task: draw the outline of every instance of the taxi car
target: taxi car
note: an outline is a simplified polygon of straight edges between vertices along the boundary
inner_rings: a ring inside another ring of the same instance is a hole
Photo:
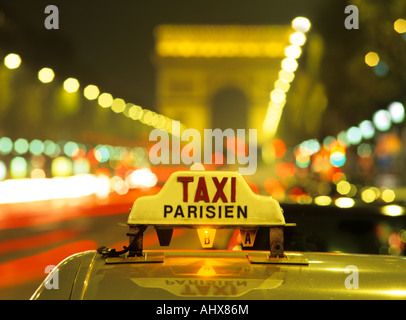
[[[218,299],[268,300],[276,299],[406,299],[406,261],[404,257],[361,254],[291,251],[285,250],[284,232],[296,227],[294,222],[286,221],[284,213],[279,203],[273,198],[254,194],[242,176],[234,172],[202,171],[180,171],[172,174],[158,194],[138,198],[130,210],[128,221],[128,245],[121,250],[102,247],[97,250],[78,253],[65,259],[52,271],[30,299],[82,299],[91,300],[106,299],[135,300]],[[184,228],[196,229],[202,248],[197,250],[143,250],[143,236],[146,228],[155,228],[161,246],[169,246],[174,229]],[[216,232],[225,228],[239,229],[240,250],[213,250]],[[257,250],[258,234],[266,232],[266,243]],[[46,287],[58,275],[59,290],[50,290]]]

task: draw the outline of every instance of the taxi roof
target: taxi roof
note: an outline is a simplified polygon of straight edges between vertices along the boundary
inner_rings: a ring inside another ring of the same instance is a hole
[[[32,299],[69,299],[102,300],[108,299],[131,300],[226,299],[241,300],[302,299],[406,299],[406,257],[351,254],[315,253],[303,253],[308,261],[308,265],[297,265],[251,264],[247,258],[247,253],[260,255],[265,252],[202,250],[192,251],[178,250],[166,250],[164,264],[105,264],[104,259],[94,251],[78,254],[69,258],[58,266],[61,290],[47,290],[43,286],[33,295]],[[347,288],[345,284],[346,278],[352,275],[355,267],[359,278],[359,288]],[[73,286],[61,285],[73,282]],[[287,255],[294,255],[298,253],[291,252]]]

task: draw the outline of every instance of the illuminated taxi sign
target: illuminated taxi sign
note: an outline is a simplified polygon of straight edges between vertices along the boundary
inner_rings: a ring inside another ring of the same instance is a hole
[[[172,174],[160,192],[156,195],[143,197],[136,200],[131,210],[127,223],[131,225],[151,225],[157,227],[195,227],[210,226],[211,228],[230,227],[284,226],[285,222],[281,208],[274,198],[254,194],[242,176],[235,172],[205,171],[207,172],[180,171]]]
[[[246,247],[253,247],[258,229],[265,226],[269,233],[269,253],[263,252],[258,255],[252,253],[247,256],[251,264],[265,264],[269,263],[282,264],[307,264],[307,260],[301,255],[297,258],[285,254],[283,245],[284,239],[283,233],[284,227],[296,225],[286,223],[279,203],[273,198],[254,194],[242,176],[235,172],[217,172],[211,171],[205,172],[185,171],[172,174],[160,192],[156,195],[139,198],[134,202],[127,222],[129,226],[129,245],[120,251],[104,247],[98,249],[99,253],[107,257],[106,263],[155,263],[164,261],[164,254],[143,252],[143,233],[149,225],[155,227],[158,237],[161,246],[168,246],[171,241],[172,233],[174,228],[196,228],[201,244],[203,248],[212,248],[217,228],[240,228],[241,246]]]

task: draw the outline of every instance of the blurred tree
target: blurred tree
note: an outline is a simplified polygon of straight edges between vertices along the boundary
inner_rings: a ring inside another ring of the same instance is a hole
[[[402,0],[374,0],[368,1],[354,0],[349,3],[358,6],[360,26],[358,30],[346,30],[343,22],[341,28],[334,28],[334,24],[326,23],[324,28],[320,29],[325,45],[321,76],[326,89],[329,102],[324,116],[326,120],[321,127],[319,138],[322,138],[329,134],[336,135],[339,131],[347,129],[351,126],[358,125],[362,120],[371,119],[374,112],[381,108],[385,108],[393,100],[405,100],[406,72],[406,44],[405,37],[395,31],[393,25],[396,20],[406,15],[406,2]],[[378,53],[380,60],[380,65],[372,68],[365,63],[365,55],[370,51]],[[345,21],[344,6],[342,20]]]
[[[312,28],[299,63],[299,67],[287,97],[287,102],[277,134],[291,146],[308,139],[315,138],[322,139],[329,135],[335,136],[341,131],[357,125],[365,119],[371,119],[376,110],[387,107],[389,103],[396,100],[405,102],[406,96],[406,36],[394,31],[394,22],[398,19],[406,16],[406,0],[374,0],[368,1],[354,0],[352,1],[330,1],[320,8],[312,21]],[[359,29],[346,29],[344,22],[347,15],[344,8],[349,5],[357,5],[359,12]],[[365,62],[365,55],[369,52],[376,52],[380,58],[380,63],[375,67],[368,66]]]

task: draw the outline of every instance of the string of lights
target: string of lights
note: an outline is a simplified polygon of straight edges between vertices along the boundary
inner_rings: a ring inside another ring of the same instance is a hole
[[[12,178],[25,178],[27,175],[33,178],[46,178],[45,167],[45,162],[51,160],[50,172],[53,177],[64,176],[68,176],[74,174],[87,174],[91,172],[91,166],[110,168],[113,172],[119,162],[127,163],[129,167],[134,164],[141,166],[149,166],[147,159],[147,150],[141,147],[129,148],[129,147],[105,145],[92,145],[80,143],[72,141],[60,141],[56,142],[51,140],[42,141],[38,139],[34,139],[30,142],[23,138],[19,138],[14,141],[8,137],[2,137],[0,140],[0,156],[9,160],[9,169],[4,161],[0,160],[0,181],[4,179],[8,176]],[[31,158],[30,164],[26,159]]]
[[[83,96],[89,100],[97,100],[98,105],[103,108],[111,108],[112,111],[118,114],[122,114],[127,117],[135,121],[139,121],[144,124],[154,128],[163,130],[169,133],[172,133],[172,119],[148,109],[135,104],[127,102],[121,98],[114,98],[109,92],[100,92],[100,90],[95,84],[88,84],[83,90]],[[20,55],[16,53],[9,53],[4,58],[4,65],[11,70],[19,68],[22,62]],[[51,68],[45,67],[40,69],[37,75],[38,76],[38,80],[45,84],[51,83],[55,78],[55,73]],[[63,83],[63,89],[68,93],[73,93],[78,92],[81,86],[77,78],[69,77]],[[184,124],[181,124],[181,128],[186,128]]]
[[[297,17],[292,22],[292,27],[293,31],[290,35],[289,40],[290,44],[285,49],[285,54],[286,58],[281,61],[281,69],[279,73],[279,78],[275,81],[274,88],[270,94],[270,100],[264,122],[263,123],[263,134],[267,139],[271,139],[276,133],[283,110],[286,103],[286,96],[290,87],[290,83],[294,80],[295,75],[294,73],[298,67],[297,59],[301,56],[302,51],[301,47],[306,43],[306,32],[308,32],[311,26],[310,21],[304,17]]]

